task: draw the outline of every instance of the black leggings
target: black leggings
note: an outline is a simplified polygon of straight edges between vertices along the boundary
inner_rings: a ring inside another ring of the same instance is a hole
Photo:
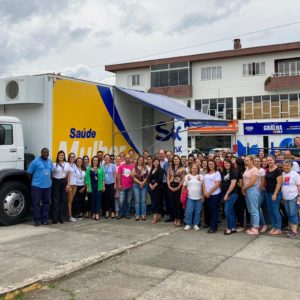
[[[113,183],[111,184],[105,184],[105,191],[103,197],[104,202],[103,203],[103,208],[104,212],[115,212],[115,208],[114,187],[115,184]]]
[[[81,193],[80,192],[81,189],[85,187],[83,186],[77,186],[76,195],[75,193],[74,200],[72,206],[72,212],[74,216],[78,216],[81,214],[85,213],[85,199],[86,193],[85,191]]]
[[[149,192],[152,197],[153,201],[153,213],[156,214],[162,214],[163,212],[163,206],[162,189],[163,187],[160,185],[153,190],[149,189]]]
[[[183,209],[182,205],[180,201],[181,189],[177,190],[179,191],[173,192],[169,190],[169,197],[171,200],[172,205],[174,212],[174,219],[177,220],[183,221],[183,217],[184,213],[183,214]],[[179,186],[179,183],[172,182],[171,185],[174,189],[175,188]]]
[[[54,222],[63,221],[61,222],[66,221],[68,220],[67,207],[67,197],[66,188],[67,182],[65,178],[61,179],[59,179],[53,178],[52,185],[52,218]]]

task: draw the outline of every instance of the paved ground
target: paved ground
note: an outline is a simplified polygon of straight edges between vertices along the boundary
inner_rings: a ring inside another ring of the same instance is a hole
[[[49,284],[45,284],[41,289],[18,297],[21,299],[162,299],[300,299],[300,239],[294,240],[283,237],[272,237],[265,235],[250,237],[243,233],[228,236],[224,236],[221,230],[217,234],[208,235],[203,228],[200,232],[176,230],[170,224],[162,223],[152,225],[150,221],[137,223],[133,220],[105,220],[98,222],[84,220],[75,224],[55,225],[37,228],[27,225],[0,228],[0,283],[2,291],[13,284],[17,285],[42,275],[55,278],[57,270],[69,270],[83,263],[92,263],[110,253],[120,253],[127,249],[125,253],[117,255],[101,263],[77,272],[71,276]]]

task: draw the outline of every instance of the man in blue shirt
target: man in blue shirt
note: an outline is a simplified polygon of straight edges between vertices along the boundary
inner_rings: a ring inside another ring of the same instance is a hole
[[[49,209],[50,202],[51,196],[51,184],[52,160],[48,159],[49,155],[49,151],[46,147],[41,150],[41,156],[33,160],[30,165],[27,171],[29,175],[32,180],[31,187],[31,192],[33,213],[34,225],[38,226],[42,224],[44,225],[48,225]]]

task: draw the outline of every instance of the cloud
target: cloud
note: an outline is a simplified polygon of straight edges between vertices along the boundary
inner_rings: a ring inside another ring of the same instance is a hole
[[[103,79],[102,79],[98,81],[102,84],[109,85],[115,85],[116,81],[115,77],[113,76],[109,77],[107,77]]]
[[[70,77],[85,79],[90,77],[90,73],[91,71],[87,66],[82,64],[79,64],[74,67],[69,67],[64,69],[61,73],[62,75]]]
[[[13,0],[0,0],[0,18],[6,22],[13,22],[11,23],[21,22],[27,19],[33,18],[34,16],[47,15],[56,15],[58,16],[67,9],[74,8],[83,2],[82,0],[47,0],[31,0],[27,1]]]
[[[228,18],[233,15],[238,13],[241,9],[241,8],[249,3],[249,0],[234,0],[230,1],[226,0],[216,0],[208,2],[207,1],[207,5],[203,6],[199,12],[195,12],[187,14],[173,27],[171,31],[172,33],[177,32],[181,33],[189,30],[195,27],[200,27],[205,25],[209,25],[224,19]]]
[[[86,27],[72,25],[71,21],[67,17],[68,13],[77,5],[83,2],[82,0],[49,1],[43,0],[20,1],[14,0],[0,0],[1,9],[0,10],[0,19],[2,19],[0,29],[0,74],[14,69],[20,62],[29,62],[34,61],[41,57],[47,56],[50,53],[66,45],[77,41],[81,41],[89,35],[91,29]]]
[[[148,9],[137,1],[113,1],[111,2],[116,6],[119,11],[120,17],[119,15],[119,20],[120,28],[126,32],[131,32],[143,35],[144,34],[150,34],[154,32],[158,27],[158,23]]]
[[[95,31],[93,34],[93,38],[97,41],[96,45],[98,46],[96,47],[100,47],[102,48],[111,46],[113,37],[113,33],[111,31],[105,30],[98,30],[100,31]]]

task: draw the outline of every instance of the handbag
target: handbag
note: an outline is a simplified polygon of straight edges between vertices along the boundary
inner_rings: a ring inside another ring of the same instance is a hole
[[[188,194],[188,190],[187,188],[181,193],[180,200],[180,201],[184,209],[186,208],[186,203]]]

